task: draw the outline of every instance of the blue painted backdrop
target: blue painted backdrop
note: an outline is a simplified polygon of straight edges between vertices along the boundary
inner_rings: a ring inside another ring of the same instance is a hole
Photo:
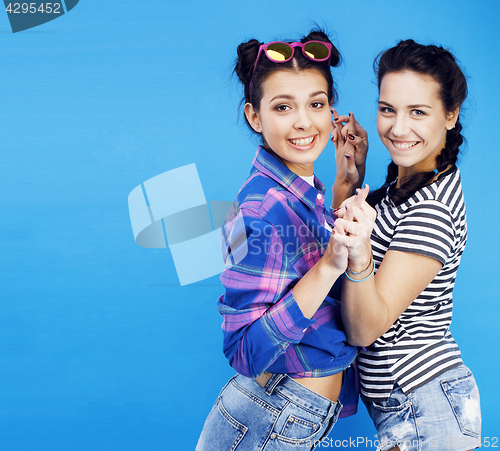
[[[381,183],[388,159],[375,131],[376,93],[371,65],[376,54],[403,38],[443,44],[458,55],[470,78],[470,98],[463,113],[468,146],[461,163],[468,211],[469,239],[455,288],[455,312],[452,330],[478,382],[482,398],[484,437],[500,436],[497,333],[499,320],[498,151],[497,142],[500,2],[495,1],[373,0],[335,1],[192,1],[83,0],[69,13],[53,22],[13,35],[6,14],[0,11],[1,272],[0,349],[0,449],[12,451],[193,450],[206,416],[219,391],[232,372],[221,352],[221,322],[215,302],[223,290],[217,277],[180,287],[169,250],[144,249],[134,244],[126,197],[134,187],[157,174],[195,162],[208,200],[231,200],[248,174],[256,145],[238,111],[241,90],[231,74],[237,44],[253,37],[266,41],[307,33],[315,21],[331,30],[346,64],[334,73],[340,90],[339,112],[354,111],[371,136],[366,182],[375,187]],[[361,440],[374,439],[374,429],[361,405],[359,415],[339,422],[332,435],[333,440],[355,439],[362,450]],[[316,167],[316,174],[329,186],[334,180],[333,147],[329,144]]]

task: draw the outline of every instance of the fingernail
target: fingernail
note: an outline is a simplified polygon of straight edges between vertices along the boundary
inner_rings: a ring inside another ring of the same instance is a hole
[[[351,111],[350,113],[349,111],[349,117],[353,116],[352,115]]]
[[[365,183],[362,187],[362,191],[363,190],[366,188],[366,184]]]
[[[340,207],[339,207],[333,211],[333,214],[335,214],[342,208]]]
[[[339,120],[339,117],[337,117],[332,120],[337,121]]]
[[[350,156],[346,154],[344,155],[346,159],[350,159]]]
[[[348,134],[348,136],[350,140],[354,140],[355,139],[354,135],[350,134]]]

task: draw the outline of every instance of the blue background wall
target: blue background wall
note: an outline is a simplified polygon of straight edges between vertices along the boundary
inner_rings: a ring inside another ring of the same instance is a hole
[[[374,187],[381,184],[388,157],[375,132],[376,94],[371,64],[377,53],[404,38],[442,44],[456,53],[470,76],[470,99],[463,114],[468,145],[461,164],[468,210],[469,240],[455,289],[455,312],[452,330],[478,382],[482,399],[484,437],[500,437],[497,333],[499,316],[498,133],[500,5],[497,1],[377,1],[233,1],[203,2],[83,0],[65,17],[13,35],[6,14],[0,12],[0,188],[1,291],[0,330],[0,449],[12,451],[148,450],[193,450],[206,416],[221,387],[233,373],[221,351],[221,321],[215,303],[222,290],[218,277],[180,287],[169,250],[144,249],[134,244],[126,197],[134,187],[157,174],[195,162],[208,200],[231,200],[248,174],[256,145],[238,111],[241,90],[231,74],[237,44],[253,37],[266,41],[306,34],[315,21],[330,28],[346,62],[335,74],[341,96],[337,109],[341,112],[352,110],[371,135],[366,181]],[[362,406],[357,416],[339,422],[332,435],[333,440],[373,440],[375,431]],[[316,166],[317,176],[329,186],[334,180],[333,147],[329,144]]]

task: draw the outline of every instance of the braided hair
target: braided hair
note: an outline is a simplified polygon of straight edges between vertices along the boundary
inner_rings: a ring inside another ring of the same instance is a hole
[[[374,70],[377,77],[379,91],[383,77],[387,74],[405,71],[411,71],[423,75],[431,76],[440,85],[439,96],[445,111],[450,112],[454,111],[461,106],[467,96],[467,84],[466,79],[455,58],[450,52],[442,47],[433,45],[422,45],[410,40],[400,41],[397,46],[391,48],[382,53],[375,59]],[[386,180],[383,186],[369,194],[367,201],[370,205],[374,206],[385,197],[388,187],[393,184],[389,190],[389,197],[396,206],[401,204],[407,200],[418,190],[430,182],[435,175],[435,171],[421,172],[403,178],[398,189],[394,183],[398,176],[398,166],[392,161],[388,167]],[[447,131],[445,146],[437,157],[437,171],[442,172],[450,166],[454,166],[457,161],[460,147],[464,141],[462,134],[462,126],[458,117],[454,128]]]

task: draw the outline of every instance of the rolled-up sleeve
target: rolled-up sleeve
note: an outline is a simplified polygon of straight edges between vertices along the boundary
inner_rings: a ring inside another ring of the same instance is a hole
[[[289,248],[285,251],[280,232],[274,225],[259,216],[257,212],[242,209],[230,223],[225,225],[224,234],[226,268],[220,277],[226,291],[219,299],[218,307],[223,319],[222,329],[224,334],[224,353],[235,370],[248,377],[256,377],[264,371],[292,344],[300,342],[308,327],[316,321],[305,318],[293,295],[292,288],[299,279],[289,260]]]

